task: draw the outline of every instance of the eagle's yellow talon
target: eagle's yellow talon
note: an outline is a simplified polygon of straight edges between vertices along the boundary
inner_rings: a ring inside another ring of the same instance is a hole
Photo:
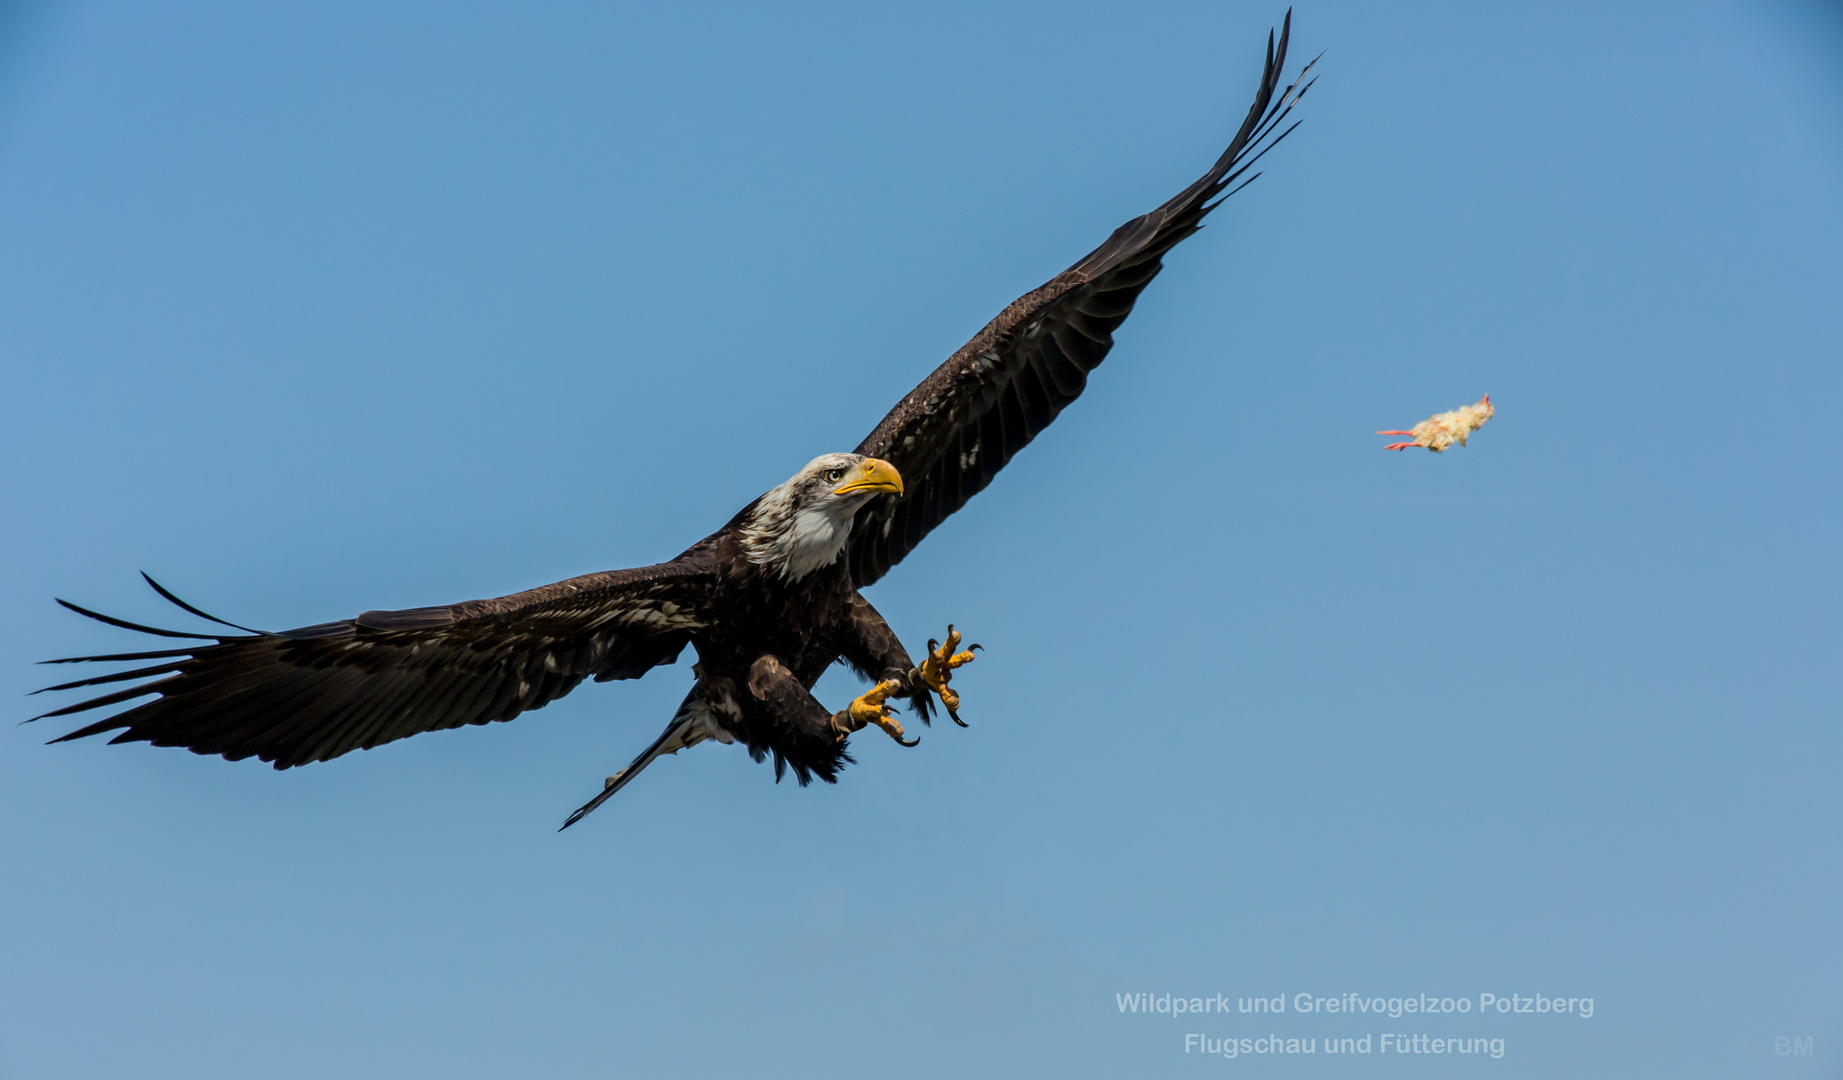
[[[902,725],[893,718],[893,711],[884,703],[889,697],[905,688],[899,680],[885,680],[851,702],[846,711],[853,731],[872,725],[878,726],[903,746],[915,746],[920,740],[905,739]]]
[[[968,726],[957,714],[961,697],[948,686],[954,669],[971,662],[980,646],[972,645],[965,651],[955,653],[962,639],[960,633],[950,623],[946,643],[938,643],[933,639],[928,640],[928,653],[919,670],[922,679],[940,698],[950,717],[962,727]]]

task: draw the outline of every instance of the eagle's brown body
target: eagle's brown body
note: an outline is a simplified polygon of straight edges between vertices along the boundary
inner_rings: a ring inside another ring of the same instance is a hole
[[[681,556],[679,561],[709,571],[708,606],[723,615],[690,634],[698,657],[696,682],[686,707],[704,706],[716,721],[700,733],[706,738],[743,741],[757,757],[772,753],[778,770],[785,761],[803,785],[811,774],[830,781],[847,757],[840,723],[808,692],[829,667],[843,660],[865,679],[913,682],[908,700],[923,718],[932,708],[926,685],[909,678],[915,666],[894,632],[856,588],[845,560],[839,559],[795,581],[777,574],[771,566],[750,560],[739,519]]]
[[[1093,253],[1011,305],[897,405],[852,454],[825,455],[739,512],[725,527],[665,564],[579,577],[508,597],[402,611],[368,612],[355,618],[274,634],[218,621],[154,586],[176,605],[239,632],[199,634],[145,627],[66,605],[113,625],[195,642],[182,648],[59,660],[156,661],[150,666],[64,684],[52,690],[152,679],[48,714],[56,717],[158,694],[156,698],[65,735],[68,740],[120,729],[114,741],[139,740],[237,759],[254,756],[286,769],[427,731],[508,719],[565,695],[584,680],[634,679],[694,648],[696,683],[656,742],[570,820],[587,813],[657,757],[704,740],[739,743],[807,783],[814,775],[831,782],[846,760],[846,736],[872,722],[901,737],[883,699],[904,697],[926,721],[932,692],[952,711],[958,697],[944,684],[970,653],[952,654],[958,635],[916,667],[890,627],[860,594],[973,495],[1079,394],[1167,251],[1191,234],[1231,184],[1288,131],[1278,125],[1307,86],[1298,79],[1275,99],[1289,35],[1283,30],[1276,50],[1272,37],[1256,100],[1229,147],[1206,174],[1164,205],[1123,225]],[[827,711],[808,691],[831,664],[842,661],[879,685],[844,711]]]

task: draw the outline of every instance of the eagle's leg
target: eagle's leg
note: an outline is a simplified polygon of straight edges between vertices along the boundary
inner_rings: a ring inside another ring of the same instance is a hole
[[[928,642],[928,654],[918,670],[920,677],[940,698],[950,717],[961,727],[969,726],[956,714],[960,699],[957,692],[949,688],[953,670],[974,660],[974,651],[982,648],[975,643],[965,651],[955,653],[962,639],[960,633],[950,623],[946,642],[942,645],[931,638]]]
[[[919,743],[919,739],[906,739],[901,724],[893,717],[893,709],[885,703],[890,696],[905,692],[907,688],[901,680],[890,679],[879,683],[852,701],[848,708],[835,715],[833,723],[843,731],[853,732],[874,724],[883,730],[901,745],[912,747]]]

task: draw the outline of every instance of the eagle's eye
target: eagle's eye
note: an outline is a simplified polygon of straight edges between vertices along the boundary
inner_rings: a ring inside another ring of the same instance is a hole
[[[836,468],[825,471],[822,478],[829,483],[835,483],[843,479],[846,471],[847,470]]]

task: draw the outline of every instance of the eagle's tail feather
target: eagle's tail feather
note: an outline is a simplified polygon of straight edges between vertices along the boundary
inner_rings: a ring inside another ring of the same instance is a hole
[[[701,736],[686,737],[695,720],[691,706],[699,691],[695,687],[691,696],[679,709],[658,738],[627,767],[608,778],[602,791],[588,802],[573,812],[559,828],[559,832],[575,824],[623,788],[658,757],[703,740]]]

